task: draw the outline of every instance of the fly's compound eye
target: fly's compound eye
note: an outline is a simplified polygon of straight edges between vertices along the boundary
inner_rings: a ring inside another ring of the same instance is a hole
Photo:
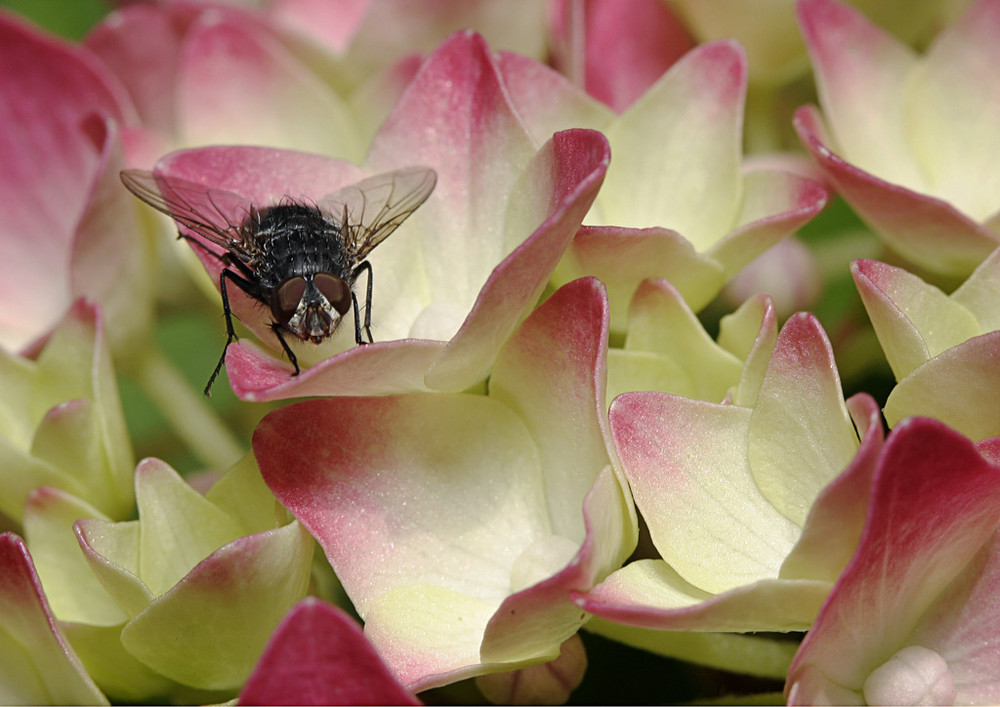
[[[307,285],[306,280],[300,276],[289,279],[273,290],[270,299],[270,308],[277,323],[287,326],[297,310]]]
[[[342,317],[349,311],[352,303],[351,291],[349,286],[345,280],[333,274],[320,272],[314,276],[314,283],[316,287]]]

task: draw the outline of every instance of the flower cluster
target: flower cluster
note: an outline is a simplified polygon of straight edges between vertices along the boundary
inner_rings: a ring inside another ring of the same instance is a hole
[[[0,681],[0,703],[416,704],[422,701],[532,703],[786,699],[791,704],[980,704],[1000,701],[1000,72],[1000,0],[801,0],[760,4],[710,0],[362,0],[358,2],[126,2],[68,41],[11,12],[0,12]],[[624,680],[634,648],[675,667]],[[215,399],[200,393],[222,351]]]

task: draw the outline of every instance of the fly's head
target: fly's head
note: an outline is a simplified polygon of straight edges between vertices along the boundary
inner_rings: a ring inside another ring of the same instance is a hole
[[[350,285],[342,278],[330,273],[321,272],[310,276],[298,276],[287,279],[272,291],[269,305],[276,323],[294,334],[300,339],[318,344],[332,335],[343,317],[352,307],[352,295]]]

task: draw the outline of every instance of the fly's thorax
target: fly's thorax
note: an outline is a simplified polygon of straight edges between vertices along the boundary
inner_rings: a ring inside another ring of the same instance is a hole
[[[294,277],[307,277],[320,273],[330,273],[350,283],[353,266],[346,250],[340,225],[326,218],[318,208],[300,204],[282,204],[261,210],[252,217],[252,237],[257,247],[258,254],[253,265],[260,286],[268,292]]]

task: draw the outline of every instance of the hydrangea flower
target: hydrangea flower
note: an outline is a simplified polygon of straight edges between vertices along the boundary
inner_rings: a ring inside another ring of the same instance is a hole
[[[755,349],[771,350],[777,335],[777,321],[773,305],[767,296],[757,296],[749,299],[735,312],[722,318],[717,342],[713,340],[677,290],[666,281],[650,279],[642,283],[633,298],[629,312],[629,326],[622,348],[611,348],[608,353],[608,404],[621,393],[636,391],[659,391],[712,402],[721,402],[733,393],[743,375],[745,362]]]
[[[883,440],[876,403],[863,393],[844,403],[830,345],[813,316],[799,313],[785,323],[772,350],[761,345],[747,358],[742,379],[729,404],[710,403],[657,392],[626,393],[612,403],[610,416],[615,445],[636,502],[661,558],[633,561],[592,590],[576,594],[581,608],[620,623],[659,629],[713,631],[790,631],[808,628],[854,548],[864,516],[868,483]]]
[[[997,531],[1000,514],[1000,439],[990,440],[978,449],[967,439],[933,419],[913,418],[898,425],[891,433],[873,479],[868,517],[857,549],[802,644],[790,669],[786,690],[789,704],[990,704],[1000,699],[998,614],[997,587],[1000,577],[1000,552]]]
[[[331,398],[302,402],[269,414],[254,433],[254,450],[263,475],[274,494],[316,537],[365,623],[365,632],[405,688],[416,691],[475,675],[512,670],[556,659],[562,643],[582,626],[587,615],[569,600],[570,589],[588,589],[622,563],[635,544],[635,520],[626,494],[612,470],[604,405],[604,363],[608,305],[598,282],[584,279],[563,287],[527,318],[499,353],[487,395],[417,394],[385,397]]]
[[[417,164],[434,168],[439,178],[433,195],[397,232],[369,256],[374,272],[373,333],[377,343],[355,348],[353,330],[345,325],[324,345],[305,344],[294,348],[301,365],[318,364],[292,378],[290,364],[242,342],[229,348],[227,363],[233,388],[244,399],[263,400],[309,395],[371,394],[432,389],[458,391],[479,383],[487,374],[500,345],[535,304],[600,185],[608,160],[607,142],[596,132],[581,130],[558,133],[537,151],[508,100],[492,56],[480,36],[467,33],[454,36],[428,60],[389,120],[381,128],[362,171],[353,165],[312,155],[260,148],[206,148],[175,153],[159,163],[157,174],[194,180],[241,194],[260,205],[288,196],[315,199],[371,174]],[[245,297],[233,296],[232,305],[239,318],[267,342],[275,341],[265,312]],[[205,263],[216,276],[220,265],[217,258],[204,256]]]
[[[608,137],[613,157],[606,181],[553,279],[562,284],[582,275],[598,276],[608,286],[614,331],[624,330],[628,305],[637,286],[648,277],[667,278],[696,311],[704,307],[743,266],[807,222],[825,206],[828,194],[820,184],[800,176],[798,161],[772,157],[743,161],[741,141],[748,64],[741,46],[730,40],[699,45],[674,64],[647,92],[620,116],[601,106],[557,74],[523,57],[505,53],[500,64],[515,103],[537,141],[564,127],[581,126],[602,130]]]
[[[251,458],[235,466],[202,497],[165,463],[149,458],[138,465],[135,478],[139,520],[113,523],[71,496],[45,488],[35,492],[29,501],[25,522],[28,543],[35,557],[54,614],[64,623],[68,637],[90,673],[107,694],[130,702],[160,698],[181,686],[226,692],[238,690],[251,672],[270,635],[288,609],[305,594],[309,582],[313,541],[297,522],[290,521],[263,484]],[[78,544],[74,543],[71,527],[75,528]]]
[[[17,522],[22,521],[25,502],[32,490],[44,486],[61,489],[85,500],[112,518],[126,518],[133,509],[132,471],[135,464],[120,402],[103,323],[95,307],[78,300],[48,339],[28,356],[13,355],[0,349],[0,424],[0,513]]]
[[[886,402],[884,413],[891,427],[908,416],[931,416],[976,441],[1000,435],[1000,409],[994,396],[983,392],[1000,389],[1000,315],[996,306],[1000,298],[1000,252],[999,248],[980,265],[964,283],[949,296],[907,271],[877,261],[859,260],[851,266],[855,282],[897,382]]]
[[[801,0],[797,10],[813,65],[823,113],[814,106],[799,108],[795,124],[802,140],[841,195],[888,245],[912,262],[935,273],[964,278],[1000,244],[1000,194],[995,159],[1000,142],[996,126],[1000,118],[1000,75],[993,69],[1000,60],[1000,46],[995,40],[1000,28],[1000,1],[977,0],[959,20],[945,28],[921,57],[837,0]]]

